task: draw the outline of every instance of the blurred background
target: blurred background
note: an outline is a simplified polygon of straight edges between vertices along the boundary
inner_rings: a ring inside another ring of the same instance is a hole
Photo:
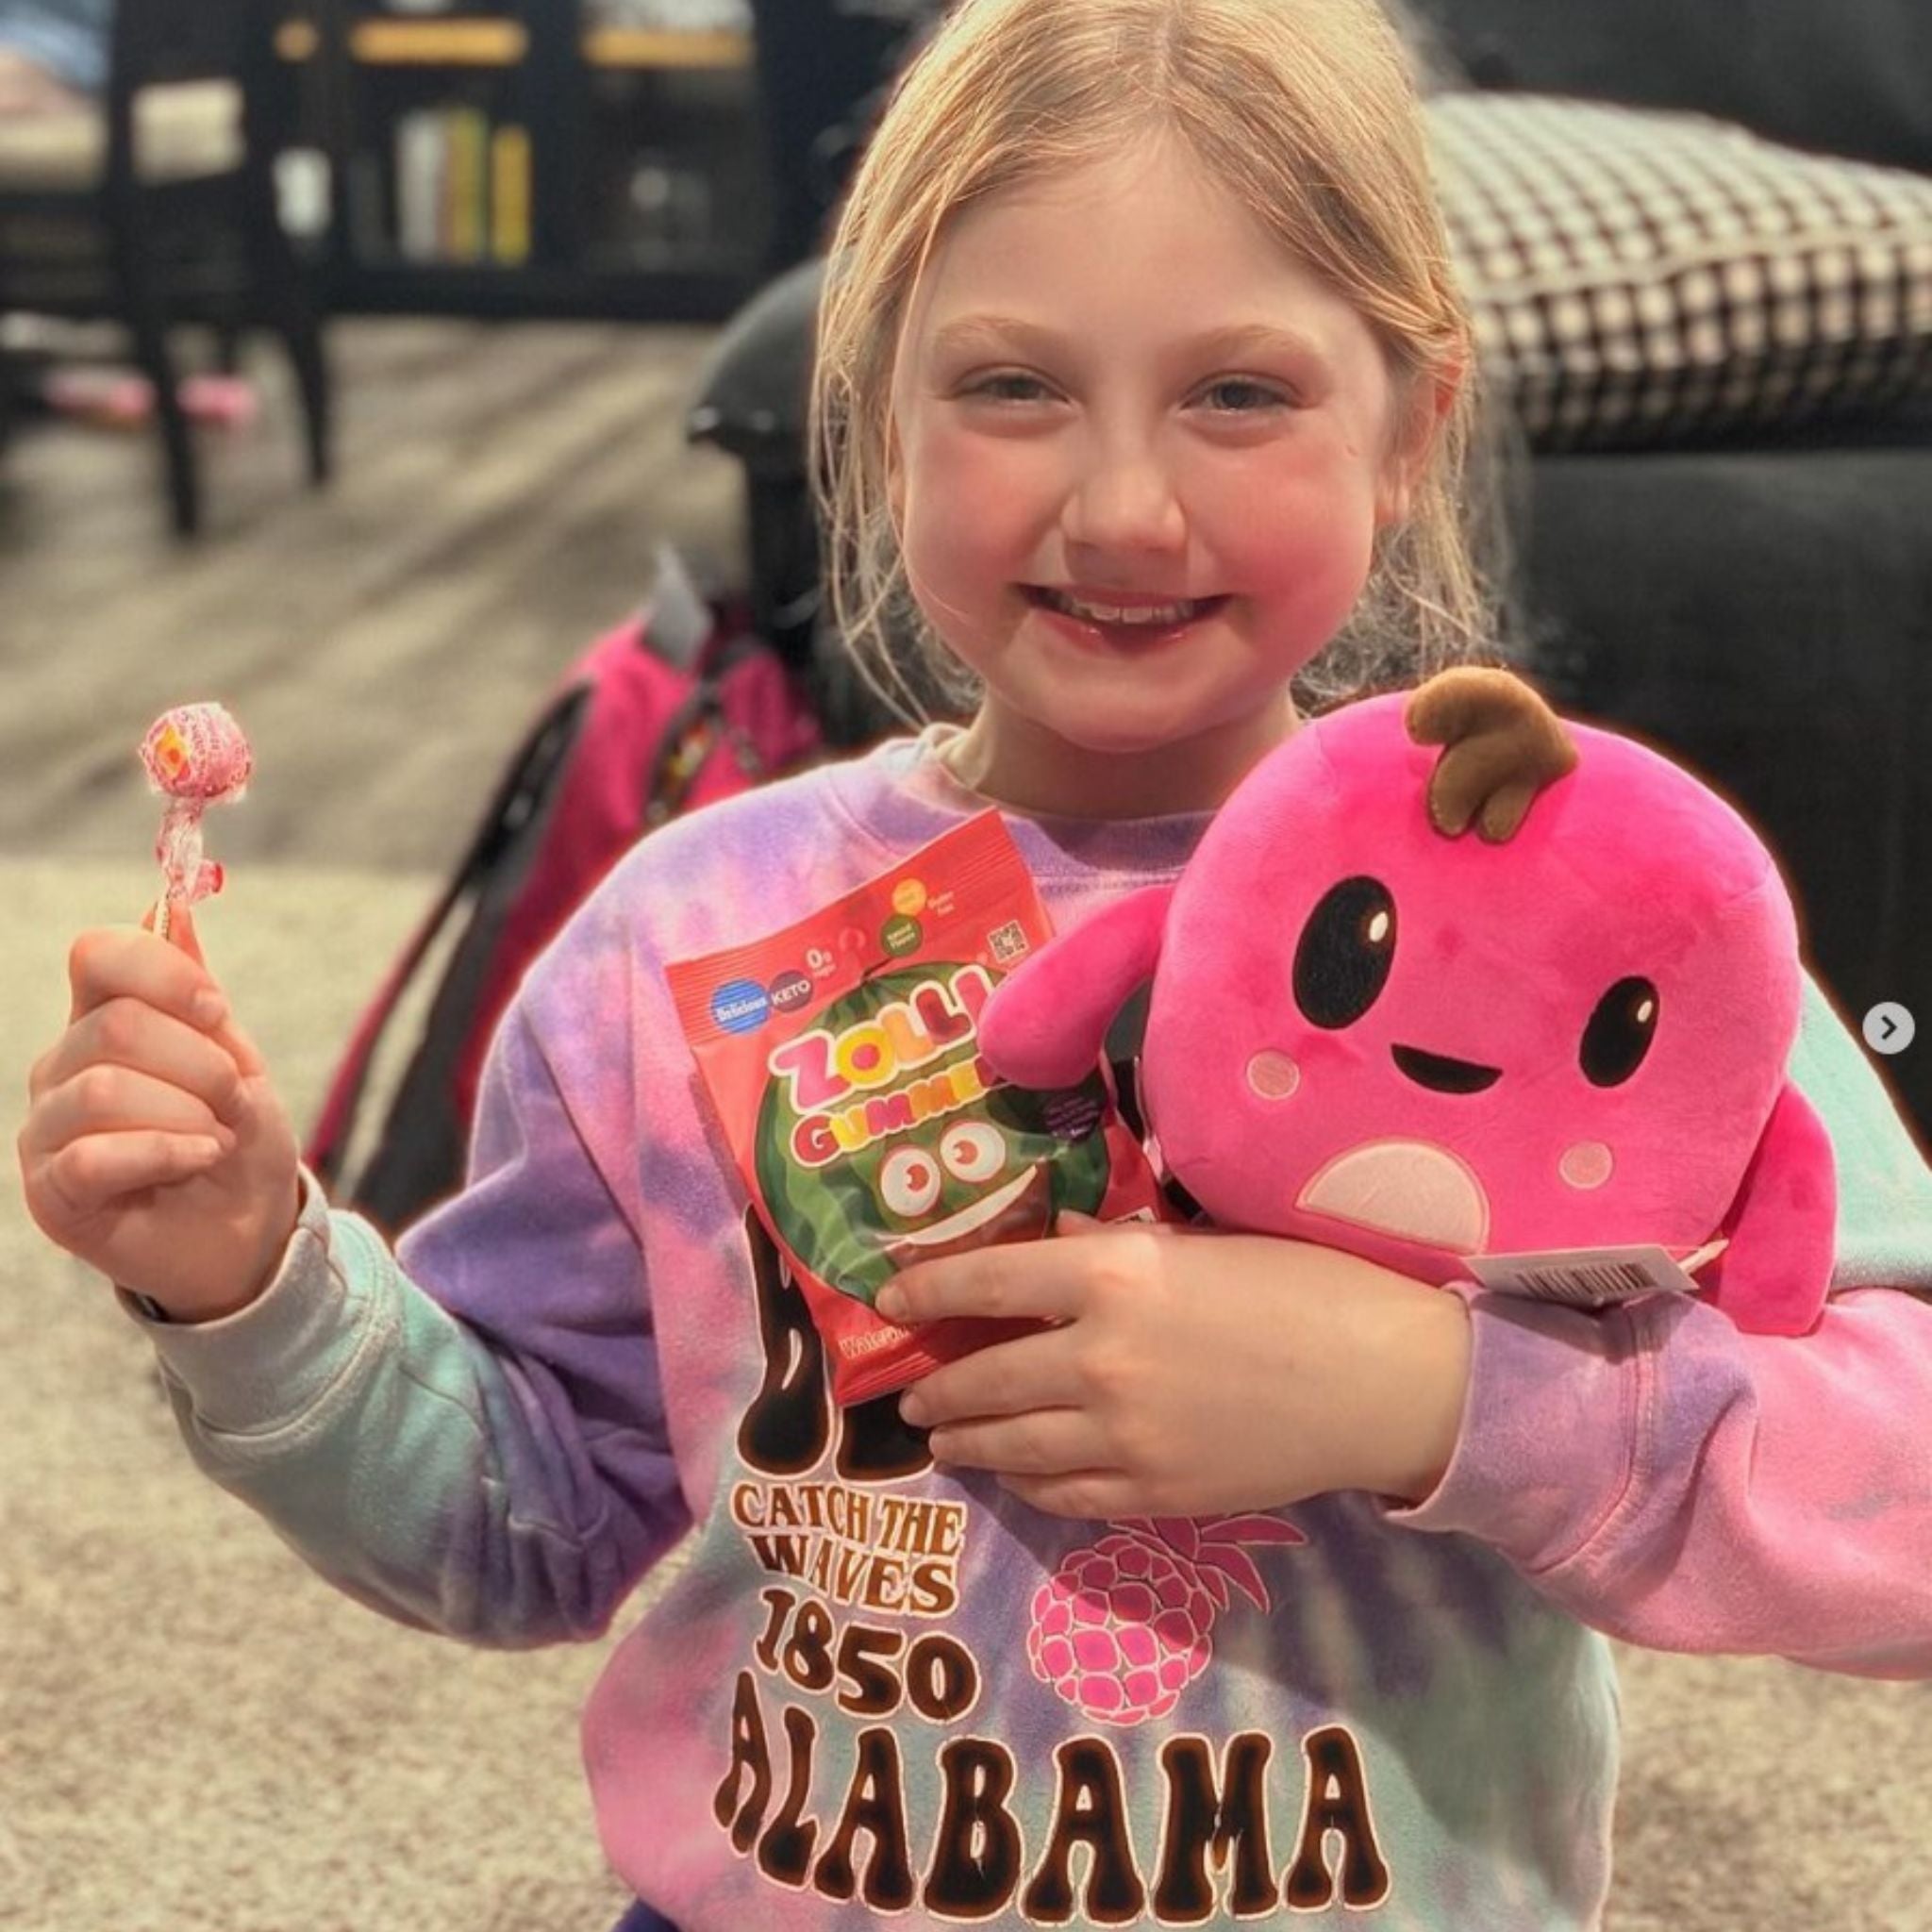
[[[824,225],[897,64],[941,8],[926,0],[0,0],[0,1074],[15,1092],[65,1014],[65,947],[83,926],[139,916],[156,818],[132,746],[162,708],[219,697],[251,731],[260,776],[211,834],[232,881],[201,921],[209,953],[307,1123],[364,1002],[460,857],[536,711],[588,641],[671,593],[752,628],[793,663],[841,744],[885,728],[850,686],[822,623],[800,429]],[[1932,11],[1920,0],[1423,0],[1411,28],[1457,266],[1475,312],[1492,425],[1484,472],[1510,651],[1568,706],[1659,741],[1742,805],[1778,845],[1805,910],[1812,962],[1853,1025],[1882,1002],[1932,1014]],[[602,1927],[616,1915],[578,1785],[575,1712],[602,1652],[477,1657],[342,1604],[186,1466],[138,1337],[99,1289],[28,1228],[10,1165],[0,1201],[0,1332],[10,1372],[0,1430],[0,1922],[36,1927]],[[1932,1736],[1922,1691],[1746,1664],[1633,1657],[1614,1924],[1630,1929],[1932,1926]],[[1932,1120],[1932,1036],[1875,1059],[1923,1140]]]

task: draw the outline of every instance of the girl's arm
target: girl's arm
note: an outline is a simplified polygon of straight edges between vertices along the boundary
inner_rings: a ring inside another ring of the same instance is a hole
[[[1813,989],[1792,1070],[1831,1129],[1840,1171],[1840,1293],[1812,1335],[1797,1340],[1746,1337],[1707,1305],[1657,1298],[1597,1317],[1479,1292],[1431,1290],[1336,1252],[1249,1237],[1119,1232],[980,1251],[905,1271],[892,1286],[907,1319],[1031,1314],[1054,1325],[941,1368],[902,1404],[944,1460],[991,1471],[1036,1507],[1069,1515],[1193,1514],[1279,1507],[1335,1488],[1425,1500],[1391,1519],[1423,1531],[1460,1531],[1492,1545],[1578,1619],[1654,1647],[1781,1654],[1867,1674],[1932,1674],[1932,1309],[1896,1289],[1932,1286],[1932,1179],[1862,1056]]]
[[[1441,1487],[1419,1507],[1397,1518],[1422,1530],[1460,1530],[1497,1546],[1544,1591],[1584,1620],[1629,1641],[1665,1649],[1781,1654],[1818,1665],[1873,1674],[1932,1674],[1932,1307],[1899,1290],[1932,1291],[1932,1177],[1869,1065],[1816,989],[1810,987],[1792,1073],[1826,1121],[1838,1158],[1840,1209],[1836,1293],[1816,1331],[1797,1341],[1744,1335],[1704,1305],[1655,1299],[1597,1318],[1474,1295],[1470,1391],[1457,1447]]]
[[[1782,1655],[1816,1665],[1876,1675],[1932,1675],[1932,1309],[1906,1293],[1866,1289],[1834,1300],[1817,1329],[1800,1341],[1742,1335],[1719,1312],[1696,1302],[1653,1299],[1603,1318],[1479,1295],[1473,1303],[1471,1390],[1460,1440],[1442,1483],[1424,1504],[1394,1518],[1421,1530],[1463,1532],[1495,1547],[1551,1600],[1608,1635],[1661,1650]]]
[[[150,1326],[179,1424],[194,1459],[218,1482],[265,1515],[309,1564],[350,1594],[400,1620],[481,1643],[518,1646],[598,1635],[647,1566],[688,1524],[665,1432],[641,1249],[590,1155],[539,1038],[526,998],[507,1017],[491,1053],[480,1098],[472,1185],[403,1242],[408,1273],[360,1218],[329,1211],[309,1180],[300,1224],[280,1273],[264,1296],[234,1317],[199,1326]]]

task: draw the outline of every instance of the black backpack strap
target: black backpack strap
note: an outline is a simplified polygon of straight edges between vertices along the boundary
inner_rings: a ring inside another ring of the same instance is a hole
[[[507,787],[488,823],[498,835],[475,848],[472,886],[458,900],[468,916],[440,978],[418,1041],[389,1107],[384,1132],[355,1181],[350,1205],[386,1229],[396,1233],[462,1184],[472,1124],[458,1103],[458,1069],[474,1045],[486,989],[496,971],[508,920],[526,886],[531,866],[541,862],[551,812],[564,789],[562,767],[576,746],[593,689],[586,684],[551,716],[519,759],[521,784]],[[716,663],[708,654],[693,671],[696,682],[665,723],[640,777],[641,830],[647,831],[684,808],[691,785],[725,741],[725,724],[717,677],[737,652],[725,652]]]
[[[481,820],[470,849],[364,1012],[329,1089],[305,1159],[325,1187],[337,1183],[378,1049],[411,982],[463,901],[480,886],[506,846],[539,806],[577,733],[591,692],[582,685],[561,694],[537,722],[515,756]]]

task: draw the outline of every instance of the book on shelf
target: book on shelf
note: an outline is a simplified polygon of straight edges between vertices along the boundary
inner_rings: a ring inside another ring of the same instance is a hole
[[[487,158],[490,131],[488,119],[479,108],[469,108],[451,110],[443,124],[445,148],[442,179],[441,239],[446,256],[459,262],[475,262],[484,258],[487,238]]]
[[[585,28],[675,33],[712,34],[726,32],[751,34],[755,21],[749,0],[583,0],[580,16]]]
[[[507,124],[494,128],[491,137],[491,187],[490,192],[491,258],[506,267],[527,262],[532,249],[532,157],[529,132],[520,125]]]
[[[396,117],[392,131],[396,249],[406,260],[420,264],[523,266],[531,251],[531,146],[527,130],[512,122],[493,125],[483,108],[467,105],[444,105],[413,109]]]

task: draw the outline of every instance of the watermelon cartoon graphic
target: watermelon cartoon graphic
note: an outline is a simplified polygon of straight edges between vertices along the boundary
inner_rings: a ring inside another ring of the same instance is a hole
[[[1044,1235],[1063,1209],[1096,1214],[1107,1192],[1109,1166],[1105,1125],[1109,1095],[1098,1072],[1075,1088],[1044,1093],[1000,1084],[978,1058],[973,1003],[949,992],[949,975],[983,971],[934,963],[872,977],[826,1010],[808,1041],[786,1049],[795,1069],[816,1069],[805,1077],[772,1078],[760,1108],[755,1145],[758,1184],[776,1232],[811,1273],[870,1307],[881,1285],[902,1266],[973,1247]]]

